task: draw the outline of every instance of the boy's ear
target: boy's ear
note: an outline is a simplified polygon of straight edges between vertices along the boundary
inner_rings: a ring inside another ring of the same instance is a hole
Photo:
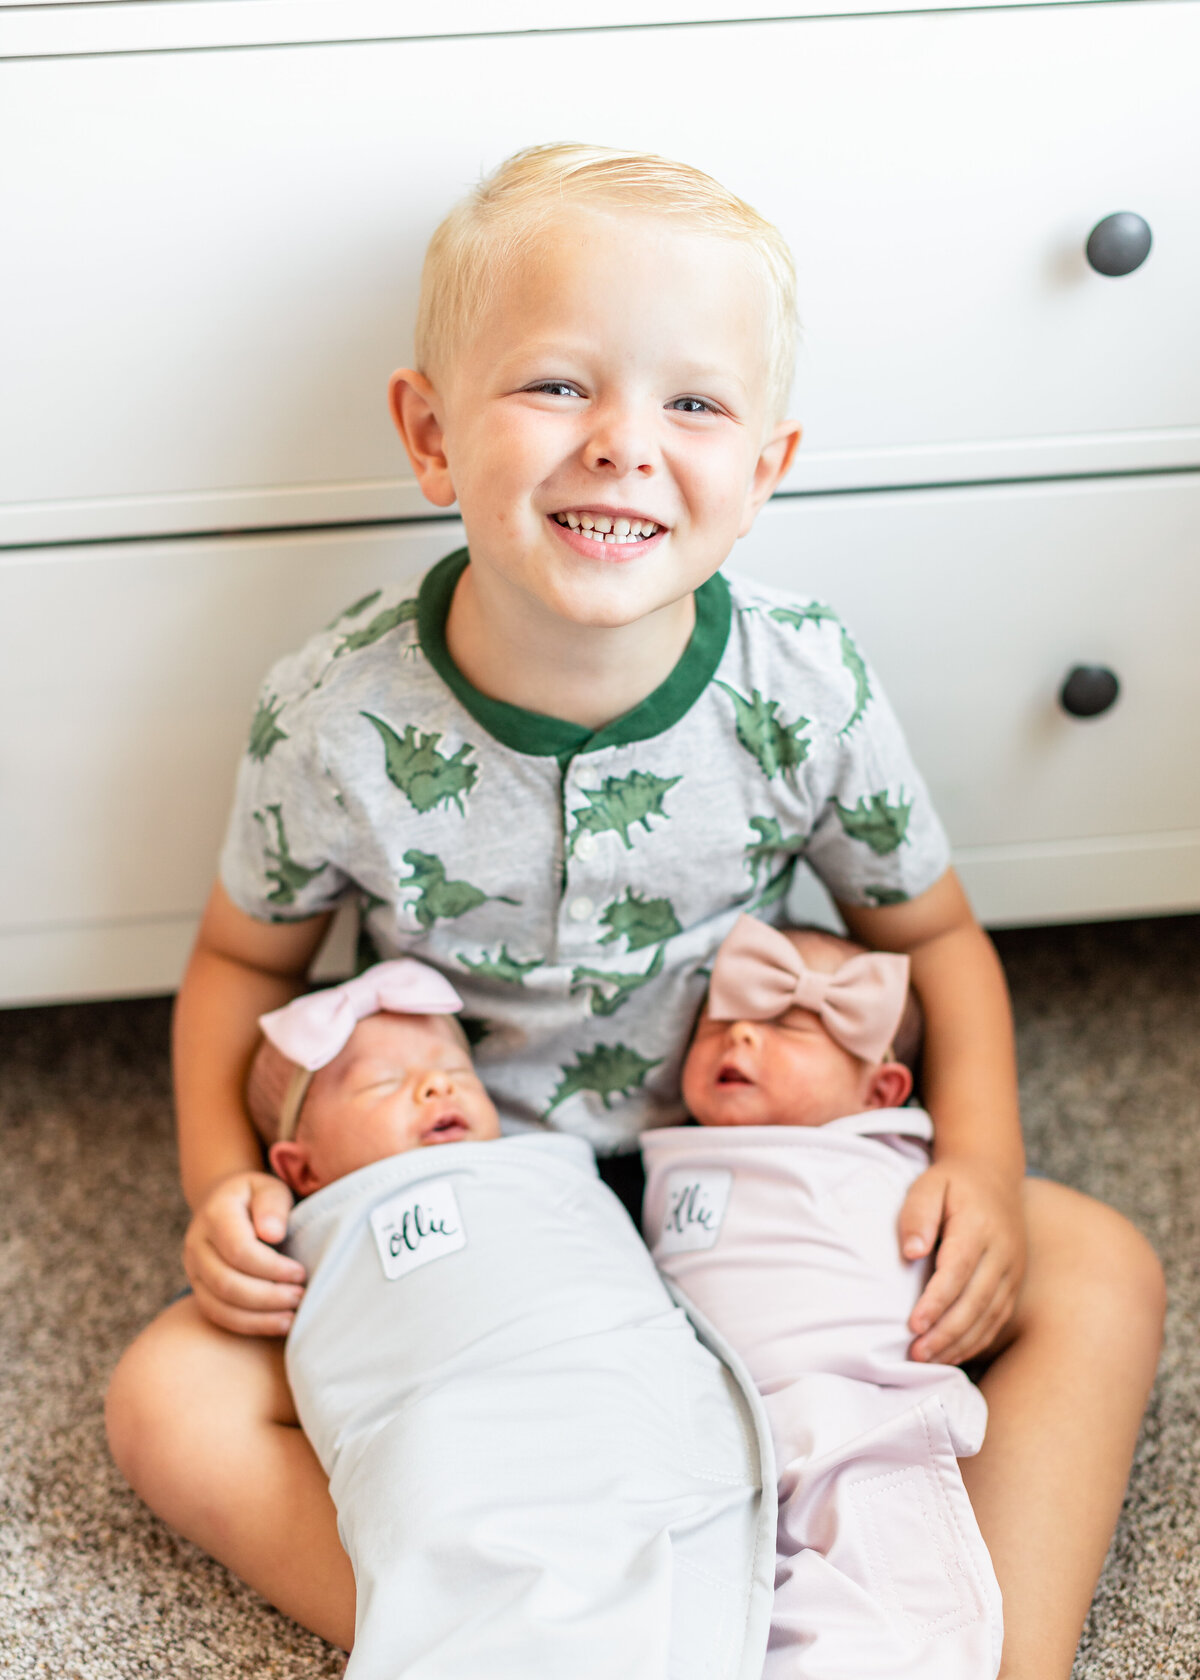
[[[268,1159],[273,1170],[292,1190],[297,1196],[308,1196],[321,1186],[321,1181],[311,1166],[307,1147],[293,1139],[272,1144],[268,1152]]]
[[[802,429],[797,421],[786,420],[779,423],[770,434],[759,456],[745,506],[743,522],[738,536],[745,536],[749,531],[757,514],[789,470],[801,437]]]
[[[888,1061],[879,1065],[871,1076],[867,1093],[867,1108],[883,1108],[900,1107],[905,1103],[913,1089],[913,1077],[911,1072],[904,1064],[894,1061]]]
[[[444,446],[444,436],[437,393],[428,379],[414,369],[402,368],[392,374],[389,384],[389,408],[423,494],[436,506],[449,507],[456,499]]]

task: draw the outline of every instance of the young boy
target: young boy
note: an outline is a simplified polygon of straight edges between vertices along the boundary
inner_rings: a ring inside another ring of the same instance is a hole
[[[971,1465],[970,1490],[1006,1596],[1009,1673],[1065,1677],[1113,1526],[1158,1348],[1162,1280],[1146,1244],[1116,1215],[1044,1183],[1024,1188],[1010,1025],[1000,966],[947,863],[946,843],[875,680],[825,611],[722,579],[718,569],[789,467],[800,429],[785,418],[794,327],[791,260],[776,230],[716,183],[683,165],[593,148],[546,146],[513,158],[443,223],[430,245],[417,330],[417,366],[393,377],[392,408],[419,483],[435,506],[459,505],[470,546],[422,580],[356,611],[270,674],[256,718],[222,865],[179,996],[175,1036],[181,1175],[195,1213],[184,1248],[195,1296],[168,1309],[121,1362],[109,1395],[109,1436],[119,1464],[149,1504],[291,1614],[343,1644],[353,1629],[353,1590],[322,1472],[296,1423],[278,1344],[302,1295],[302,1268],[279,1254],[289,1195],[262,1167],[241,1094],[259,1016],[297,993],[338,900],[357,895],[381,955],[414,951],[451,974],[486,1030],[479,1066],[510,1125],[571,1130],[608,1151],[630,1151],[642,1129],[678,1118],[677,1063],[712,954],[740,911],[780,897],[801,850],[864,944],[907,952],[927,1020],[926,1095],[935,1126],[934,1162],[908,1196],[901,1231],[910,1259],[937,1252],[936,1270],[913,1315],[914,1358],[957,1361],[991,1349],[989,1442]]]
[[[907,960],[812,930],[781,931],[743,915],[718,951],[708,998],[683,1067],[683,1095],[696,1126],[655,1130],[642,1138],[647,1171],[645,1231],[658,1266],[736,1350],[762,1393],[774,1440],[779,1491],[776,1587],[765,1680],[811,1680],[836,1674],[874,1680],[993,1680],[1003,1641],[1000,1593],[959,1471],[959,1459],[979,1451],[987,1412],[980,1393],[957,1367],[909,1359],[907,1322],[926,1279],[928,1261],[904,1261],[895,1232],[907,1191],[929,1164],[930,1117],[906,1103],[920,1031],[902,1032],[908,1007]]]
[[[290,1216],[287,1251],[305,1264],[308,1286],[287,1341],[287,1374],[302,1424],[329,1476],[343,1541],[354,1564],[358,1621],[346,1679],[525,1680],[542,1675],[587,1680],[679,1674],[757,1680],[771,1602],[774,1498],[759,1499],[764,1462],[750,1396],[733,1405],[724,1370],[671,1299],[630,1219],[598,1177],[590,1146],[562,1133],[504,1137],[454,1013],[461,1005],[447,979],[426,965],[402,958],[265,1015],[246,1097],[275,1169],[303,1199]]]

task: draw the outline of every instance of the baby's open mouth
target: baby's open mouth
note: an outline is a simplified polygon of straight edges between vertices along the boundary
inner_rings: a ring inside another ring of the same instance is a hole
[[[646,540],[656,535],[664,528],[651,520],[569,511],[553,514],[555,522],[591,540],[602,543],[618,543],[627,544]]]
[[[426,1143],[442,1143],[459,1140],[469,1135],[469,1126],[463,1117],[456,1113],[449,1113],[439,1117],[424,1134],[422,1141]]]
[[[747,1075],[733,1065],[726,1064],[718,1070],[717,1083],[722,1085],[733,1084],[751,1084],[752,1082]]]

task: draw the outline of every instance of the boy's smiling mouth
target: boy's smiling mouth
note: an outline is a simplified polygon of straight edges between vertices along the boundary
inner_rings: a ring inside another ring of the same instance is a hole
[[[665,533],[665,527],[640,513],[630,510],[605,511],[597,509],[579,508],[554,513],[550,517],[558,527],[577,541],[593,547],[616,547],[631,548],[644,545]]]

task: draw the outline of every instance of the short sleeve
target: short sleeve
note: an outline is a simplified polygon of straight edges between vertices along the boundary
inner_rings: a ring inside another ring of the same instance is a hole
[[[225,890],[240,909],[261,922],[301,920],[333,909],[353,888],[344,866],[347,854],[345,813],[340,790],[324,763],[306,694],[302,691],[287,698],[291,675],[286,661],[272,671],[261,689],[247,747],[239,768],[234,800],[220,860],[220,877]]]
[[[851,727],[830,734],[823,744],[822,801],[803,855],[834,899],[851,905],[882,906],[909,901],[933,886],[950,864],[949,842],[899,724],[873,670],[865,669],[871,700]]]

